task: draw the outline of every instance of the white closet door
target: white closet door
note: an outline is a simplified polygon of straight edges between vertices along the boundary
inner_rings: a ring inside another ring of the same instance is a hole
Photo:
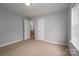
[[[28,20],[24,20],[24,40],[30,39],[30,21]]]
[[[44,19],[38,19],[37,22],[37,30],[36,35],[37,33],[36,37],[37,35],[37,40],[44,40],[45,38],[45,23]]]

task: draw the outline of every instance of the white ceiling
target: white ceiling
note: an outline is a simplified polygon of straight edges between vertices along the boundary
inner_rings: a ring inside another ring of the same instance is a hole
[[[36,16],[43,15],[50,13],[52,13],[58,11],[63,10],[68,8],[70,4],[68,3],[32,3],[31,6],[27,6],[23,3],[8,3],[4,4],[0,4],[0,7],[4,8],[11,11],[25,16],[32,17]]]

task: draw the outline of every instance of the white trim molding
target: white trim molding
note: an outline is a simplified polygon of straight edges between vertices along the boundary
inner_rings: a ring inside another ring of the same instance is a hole
[[[58,42],[53,41],[43,40],[39,40],[42,41],[54,44],[63,45],[67,46],[67,44],[66,43]]]
[[[79,47],[75,41],[72,40],[70,41],[77,50],[79,53]]]
[[[22,39],[21,39],[19,40],[18,40],[11,42],[0,45],[0,47],[8,46],[9,45],[22,41]]]

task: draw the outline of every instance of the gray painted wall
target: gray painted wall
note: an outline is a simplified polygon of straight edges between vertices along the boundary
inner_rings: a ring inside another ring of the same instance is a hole
[[[68,22],[68,10],[64,10],[60,11],[57,12],[53,13],[52,13],[48,15],[38,17],[34,17],[33,20],[36,22],[39,18],[40,19],[45,19],[45,40],[51,41],[52,43],[52,41],[62,43],[67,43],[67,38],[68,40],[67,36],[68,38],[68,24],[67,26]],[[36,26],[36,25],[35,24],[35,26]],[[35,20],[36,20],[36,21],[35,21]]]
[[[66,43],[68,38],[67,37],[67,26],[68,22],[67,24],[68,16],[67,18],[68,12],[67,10],[62,10],[64,11],[60,11],[53,14],[47,16],[46,19],[46,25],[45,23],[46,27],[46,40],[58,42],[62,43]]]
[[[6,10],[0,9],[0,45],[1,45],[11,42],[19,40],[23,40],[23,18],[24,20],[23,16],[20,16],[10,12]]]

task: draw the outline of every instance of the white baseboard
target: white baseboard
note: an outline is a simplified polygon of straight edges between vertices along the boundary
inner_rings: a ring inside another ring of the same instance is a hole
[[[67,46],[67,44],[65,43],[57,42],[53,41],[43,40],[39,40],[42,41],[54,44],[63,45]]]
[[[11,42],[0,45],[0,47],[3,47],[9,45],[22,41],[23,40],[18,40]]]

